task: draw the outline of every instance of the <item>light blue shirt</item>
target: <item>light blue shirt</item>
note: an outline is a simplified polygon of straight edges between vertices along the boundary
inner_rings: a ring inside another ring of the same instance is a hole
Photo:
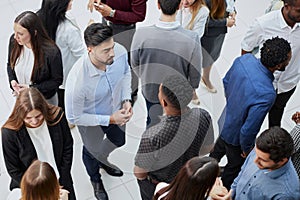
[[[291,159],[283,166],[278,169],[272,171],[259,169],[254,162],[256,155],[254,149],[249,155],[246,160],[238,176],[234,181],[231,187],[233,190],[233,194],[234,199],[239,200],[280,200],[300,200],[299,187],[300,189],[298,176],[292,164]]]
[[[109,124],[110,115],[122,108],[121,107],[121,102],[126,99],[131,99],[131,74],[128,62],[127,52],[125,48],[119,44],[115,43],[114,49],[115,55],[113,64],[107,66],[105,71],[97,69],[90,61],[88,54],[86,54],[77,61],[70,72],[67,79],[65,93],[66,115],[70,123],[83,126],[98,126],[96,125],[108,126]]]

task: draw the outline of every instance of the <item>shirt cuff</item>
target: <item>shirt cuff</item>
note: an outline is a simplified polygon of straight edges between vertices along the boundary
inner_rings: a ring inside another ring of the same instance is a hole
[[[108,115],[103,115],[99,117],[99,122],[101,126],[109,126],[110,116]]]

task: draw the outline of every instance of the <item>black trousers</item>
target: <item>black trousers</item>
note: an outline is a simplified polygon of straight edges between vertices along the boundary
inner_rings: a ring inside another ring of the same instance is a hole
[[[66,90],[62,89],[59,88],[57,92],[58,96],[58,106],[62,108],[63,110],[64,112],[65,110],[65,104],[64,99],[65,95],[65,91]]]
[[[234,146],[225,142],[220,136],[217,140],[213,150],[212,151],[209,156],[214,158],[219,162],[224,155],[226,155],[228,161],[224,169],[223,173],[221,174],[223,185],[229,190],[234,180],[238,175],[245,160],[245,158],[241,157],[242,151],[240,146]]]
[[[271,109],[270,108],[268,119],[269,123],[269,127],[276,126],[281,126],[281,122],[285,107],[288,101],[297,88],[295,86],[294,88],[288,91],[283,93],[277,94],[276,99]]]
[[[137,180],[138,182],[139,187],[141,196],[142,198],[142,200],[152,200],[152,198],[153,198],[156,186],[157,185],[151,182],[149,181],[151,180],[145,179],[143,180]]]

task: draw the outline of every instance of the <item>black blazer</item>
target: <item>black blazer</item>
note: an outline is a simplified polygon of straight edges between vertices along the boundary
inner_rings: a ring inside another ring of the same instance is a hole
[[[25,126],[23,125],[20,130],[16,131],[5,128],[2,128],[2,143],[4,159],[7,171],[11,178],[10,189],[19,188],[22,177],[25,172],[32,162],[37,159],[37,154],[33,144]],[[59,181],[62,186],[75,196],[74,192],[73,183],[70,171],[71,171],[71,168],[73,156],[73,139],[65,116],[62,110],[61,110],[58,116],[53,122],[59,122],[51,127],[52,122],[47,122],[53,149],[55,161],[60,175]]]
[[[44,55],[44,64],[37,72],[32,75],[32,87],[36,87],[44,96],[47,100],[48,99],[54,96],[57,91],[63,80],[63,70],[61,53],[58,47],[54,44],[51,46],[47,47],[43,47]],[[16,80],[18,83],[18,79],[15,72],[16,71],[11,68],[10,60],[11,52],[13,48],[14,40],[14,35],[12,35],[10,39],[9,48],[8,61],[7,65],[7,69],[9,80],[9,84],[12,89],[10,82],[13,80]]]

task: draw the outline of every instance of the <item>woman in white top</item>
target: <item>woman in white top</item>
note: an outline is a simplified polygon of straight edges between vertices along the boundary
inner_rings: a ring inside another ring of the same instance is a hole
[[[203,36],[205,27],[209,14],[209,10],[206,6],[204,0],[183,0],[182,3],[181,7],[177,14],[176,18],[185,29],[191,30],[197,33],[198,33],[200,39]]]
[[[72,8],[73,0],[43,0],[42,5],[40,9],[37,13],[43,24],[48,34],[53,41],[55,41],[60,50],[62,55],[63,71],[64,76],[63,78],[63,82],[58,91],[58,105],[64,109],[64,92],[66,80],[69,73],[75,62],[84,54],[85,50],[85,46],[82,39],[81,31],[74,18],[72,18],[69,12]]]
[[[194,31],[198,34],[200,39],[203,36],[205,27],[209,14],[209,10],[205,5],[205,4],[204,0],[183,0],[181,6],[181,7],[177,13],[176,19],[178,20],[183,27],[183,28]],[[194,93],[192,101],[194,104],[198,105],[201,103],[200,102],[195,91],[194,92]],[[200,46],[200,42],[199,40],[199,44]]]
[[[21,91],[16,100],[16,102],[12,112],[8,119],[4,124],[1,130],[3,154],[7,171],[11,178],[10,189],[20,188],[21,180],[25,172],[33,161],[37,159],[48,163],[52,166],[61,185],[70,192],[69,197],[70,200],[76,199],[75,196],[71,174],[71,170],[73,155],[73,140],[65,115],[61,108],[47,103],[45,99],[37,89],[31,87]]]

